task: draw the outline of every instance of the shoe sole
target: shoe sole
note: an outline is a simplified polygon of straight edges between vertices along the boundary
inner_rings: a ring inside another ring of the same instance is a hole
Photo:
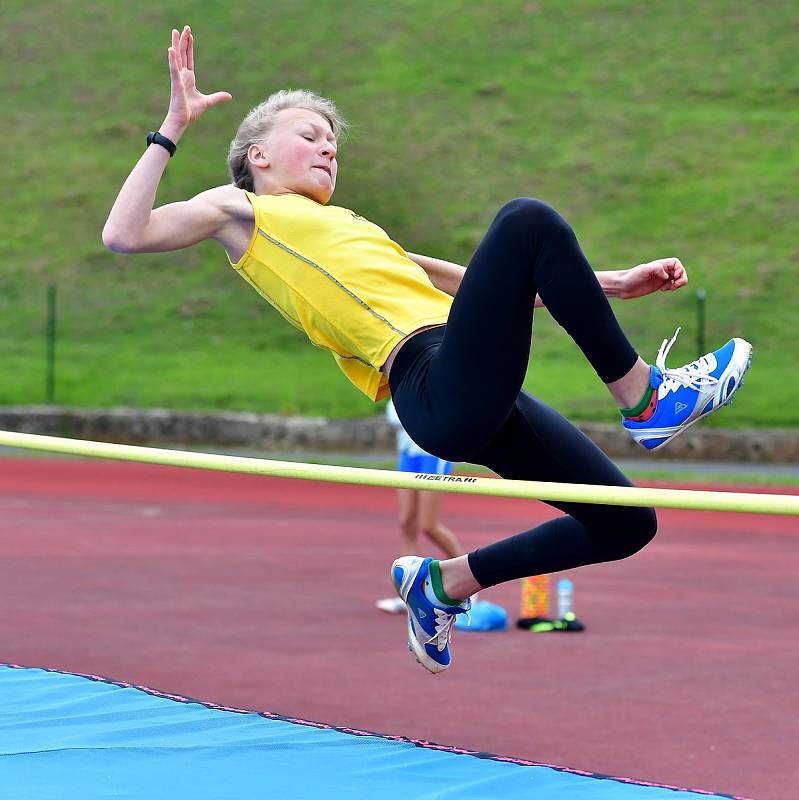
[[[406,600],[402,595],[400,591],[403,585],[407,585],[408,591],[414,583],[412,579],[408,585],[404,579],[401,586],[397,588],[394,582],[393,572],[394,566],[392,563],[390,573],[391,581],[398,593],[398,596],[404,605],[408,618],[407,624],[408,628],[408,649],[415,657],[417,662],[432,674],[437,674],[446,670],[451,665],[442,665],[430,658],[424,649],[413,634],[411,627],[411,618],[412,612]]]
[[[432,674],[438,674],[448,669],[450,665],[444,665],[440,664],[429,657],[424,649],[413,634],[411,628],[410,611],[408,611],[408,643],[409,649],[416,659],[418,663]]]
[[[752,363],[753,353],[753,347],[750,345],[746,364],[740,376],[740,381],[728,398],[721,403],[713,410],[714,412],[727,405],[731,404],[740,387],[744,386],[745,378]],[[650,448],[646,448],[649,452],[653,452],[665,446],[698,422],[710,414],[702,414],[690,422],[682,426],[672,435],[655,446]]]

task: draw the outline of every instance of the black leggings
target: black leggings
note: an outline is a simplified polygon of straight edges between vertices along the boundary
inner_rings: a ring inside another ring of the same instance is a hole
[[[484,465],[504,478],[620,486],[632,485],[599,448],[559,414],[521,389],[528,363],[532,331],[534,297],[538,294],[551,315],[573,338],[605,384],[620,379],[634,366],[638,356],[627,340],[570,226],[553,208],[535,199],[516,199],[502,207],[472,259],[453,303],[447,325],[416,334],[401,347],[390,372],[391,391],[398,416],[414,442],[440,458]],[[542,574],[633,555],[653,538],[657,527],[653,509],[571,503],[550,503],[568,514],[468,554],[470,567],[478,583],[484,587],[530,575]]]

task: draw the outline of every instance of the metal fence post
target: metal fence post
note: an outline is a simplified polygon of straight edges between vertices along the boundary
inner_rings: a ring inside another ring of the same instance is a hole
[[[56,287],[53,283],[47,286],[47,313],[46,336],[46,403],[51,405],[54,401],[55,377],[55,351],[56,329]]]
[[[706,290],[703,288],[698,288],[696,292],[697,306],[697,321],[698,325],[697,332],[697,357],[702,357],[705,353],[705,316]]]

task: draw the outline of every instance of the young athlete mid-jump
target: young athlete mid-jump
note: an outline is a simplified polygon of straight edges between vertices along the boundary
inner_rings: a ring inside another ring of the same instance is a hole
[[[376,402],[390,393],[404,428],[418,445],[442,459],[482,464],[505,478],[625,486],[631,483],[593,443],[559,414],[521,389],[528,363],[534,306],[545,307],[577,344],[621,409],[623,427],[646,449],[660,448],[695,422],[730,401],[750,364],[751,344],[736,338],[689,365],[672,370],[664,365],[672,341],[663,343],[653,366],[640,359],[616,320],[606,297],[633,298],[684,287],[688,277],[678,258],[659,259],[620,271],[593,272],[569,224],[554,209],[537,199],[514,199],[500,209],[466,268],[434,258],[408,253],[376,225],[348,209],[327,205],[336,185],[338,139],[346,126],[333,103],[306,91],[279,91],[246,115],[230,147],[228,162],[233,183],[207,190],[189,200],[153,208],[159,181],[183,134],[207,109],[232,97],[226,91],[204,96],[195,85],[193,35],[188,27],[173,32],[169,58],[171,97],[168,114],[119,192],[103,232],[104,243],[116,252],[164,252],[212,239],[222,245],[233,268],[315,344],[328,349],[350,382]],[[450,667],[450,634],[456,615],[468,610],[468,598],[479,590],[505,581],[628,557],[646,545],[657,532],[654,509],[553,502],[565,515],[459,557],[440,561],[408,555],[394,561],[391,579],[407,608],[409,645],[421,664],[433,673]]]

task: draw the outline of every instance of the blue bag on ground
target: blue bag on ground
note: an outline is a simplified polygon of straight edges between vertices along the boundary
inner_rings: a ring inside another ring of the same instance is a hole
[[[468,614],[469,620],[466,614],[462,613],[457,616],[455,627],[459,630],[478,632],[501,630],[506,630],[509,626],[509,619],[507,611],[502,607],[487,601],[479,601],[472,606]]]

